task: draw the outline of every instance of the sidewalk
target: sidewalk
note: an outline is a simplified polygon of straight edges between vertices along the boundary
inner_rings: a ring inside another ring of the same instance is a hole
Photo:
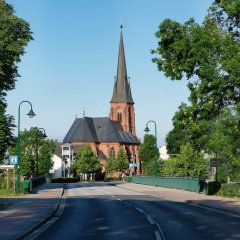
[[[25,233],[30,231],[47,219],[55,212],[59,205],[62,196],[63,190],[63,184],[44,184],[36,189],[30,194],[16,197],[10,197],[4,198],[0,197],[0,203],[9,203],[10,205],[4,210],[0,211],[0,240],[13,239],[17,239]]]
[[[193,192],[181,190],[166,188],[151,186],[139,184],[131,183],[120,182],[115,184],[118,187],[127,189],[147,194],[149,195],[166,199],[173,201],[180,202],[185,202],[201,206],[207,207],[212,209],[219,210],[229,213],[238,215],[240,218],[240,199],[234,199],[215,196],[210,196]]]

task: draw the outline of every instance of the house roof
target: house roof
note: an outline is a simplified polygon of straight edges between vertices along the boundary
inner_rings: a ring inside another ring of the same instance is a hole
[[[111,103],[117,103],[121,102],[134,103],[132,96],[131,90],[130,83],[128,80],[126,64],[124,48],[122,31],[121,29],[120,38],[119,50],[118,59],[117,74],[116,79],[114,84],[113,95],[111,101]],[[121,27],[122,29],[122,24]]]
[[[87,117],[82,118],[76,118],[68,132],[64,138],[63,143],[72,142],[114,142],[134,144],[139,144],[140,142],[136,136],[129,132],[124,132],[119,130],[119,123],[111,120],[107,117],[93,118]]]
[[[62,142],[57,142],[56,145],[55,149],[54,154],[59,157],[62,158],[62,147],[61,149]]]

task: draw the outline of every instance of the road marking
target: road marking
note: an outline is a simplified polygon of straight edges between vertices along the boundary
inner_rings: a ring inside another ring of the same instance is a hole
[[[161,238],[159,231],[155,231],[155,235],[157,240],[162,240],[162,236]]]
[[[136,210],[140,212],[140,213],[144,213],[145,212],[141,209],[137,207],[136,206]]]
[[[156,220],[155,223],[159,231],[161,238],[159,239],[163,240],[167,240],[166,239],[162,230],[160,226]]]
[[[131,206],[133,205],[127,202],[123,202],[127,205],[130,206]]]
[[[155,223],[151,217],[147,215],[146,216],[147,220],[151,223],[149,224],[153,224],[151,225],[155,224]]]

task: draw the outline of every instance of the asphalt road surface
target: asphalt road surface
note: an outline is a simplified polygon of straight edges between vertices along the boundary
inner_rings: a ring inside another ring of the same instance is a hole
[[[53,224],[46,224],[44,231],[42,229],[35,239],[48,240],[55,239],[59,240],[64,239],[72,240],[79,239],[89,240],[96,239],[112,240],[133,239],[144,239],[149,240],[153,239],[162,240],[221,240],[235,240],[240,239],[240,219],[229,215],[194,206],[181,202],[176,202],[151,196],[133,191],[116,187],[108,184],[100,183],[82,183],[80,184],[68,184],[66,194],[66,201],[64,211]]]

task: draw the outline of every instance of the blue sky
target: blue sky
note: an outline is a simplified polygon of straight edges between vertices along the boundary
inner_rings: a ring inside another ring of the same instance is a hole
[[[213,1],[209,0],[195,1],[191,0],[69,0],[7,0],[8,3],[13,4],[17,16],[22,17],[30,23],[34,39],[28,46],[19,66],[19,72],[21,76],[16,83],[16,88],[8,93],[7,99],[8,105],[8,114],[15,116],[17,123],[17,111],[19,103],[23,100],[30,101],[36,114],[35,118],[29,119],[26,115],[30,108],[26,103],[21,106],[21,130],[28,129],[32,126],[44,128],[49,138],[61,141],[65,136],[76,116],[82,117],[84,107],[87,117],[103,117],[109,115],[114,79],[117,69],[117,61],[120,32],[120,19],[123,18],[123,34],[128,74],[130,78],[133,98],[135,102],[136,126],[137,134],[142,140],[144,135],[144,129],[148,120],[153,120],[157,123],[158,141],[159,146],[163,145],[167,133],[172,127],[172,118],[181,102],[187,102],[188,92],[185,81],[172,81],[164,76],[151,61],[153,57],[149,51],[157,47],[158,40],[154,35],[159,25],[166,17],[182,23],[192,17],[198,22],[202,22],[208,8]],[[154,126],[149,124],[150,133],[154,134]]]

